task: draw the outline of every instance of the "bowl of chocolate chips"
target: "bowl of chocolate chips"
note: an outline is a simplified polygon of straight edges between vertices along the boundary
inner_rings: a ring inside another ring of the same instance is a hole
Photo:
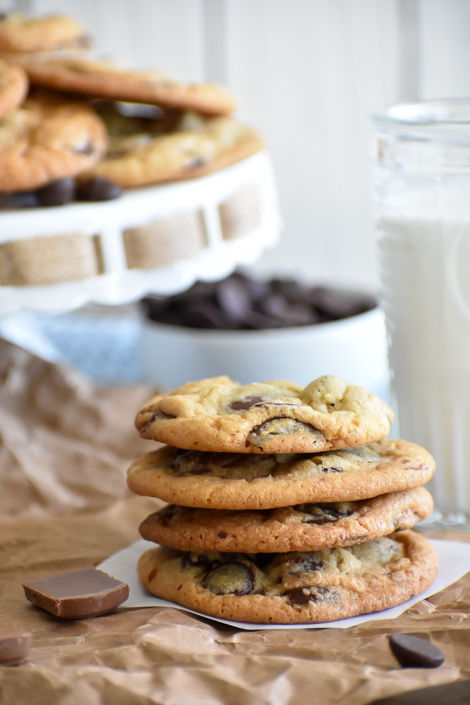
[[[149,295],[139,302],[142,316],[141,365],[146,381],[154,382],[162,389],[170,389],[201,378],[226,375],[243,384],[276,378],[292,380],[304,386],[322,374],[336,374],[353,383],[369,388],[384,398],[388,397],[388,373],[385,326],[383,312],[372,295],[331,285],[311,285],[289,278],[265,279],[238,271],[219,281],[198,281],[184,292],[169,296]]]

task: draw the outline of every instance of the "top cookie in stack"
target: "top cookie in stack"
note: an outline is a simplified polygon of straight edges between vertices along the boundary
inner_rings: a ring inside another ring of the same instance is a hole
[[[172,444],[146,455],[129,467],[128,484],[132,491],[173,503],[147,518],[139,527],[143,537],[167,547],[150,550],[141,557],[138,570],[142,584],[154,594],[207,614],[246,622],[297,623],[321,622],[376,611],[398,604],[423,591],[435,577],[438,562],[431,546],[419,535],[406,530],[432,511],[432,496],[421,486],[434,474],[434,460],[423,448],[407,442],[386,440],[393,416],[389,407],[371,392],[333,376],[324,376],[304,387],[280,380],[242,386],[224,376],[196,382],[150,400],[137,414],[136,425],[142,437]]]

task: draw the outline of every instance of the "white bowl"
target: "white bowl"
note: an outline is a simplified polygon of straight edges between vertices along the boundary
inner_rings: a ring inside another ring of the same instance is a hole
[[[226,375],[242,384],[278,378],[289,380],[305,385],[323,374],[334,374],[377,393],[383,399],[387,400],[389,382],[384,315],[379,307],[368,312],[337,321],[301,327],[264,330],[205,330],[179,327],[143,320],[140,345],[141,367],[146,381],[157,384],[162,390],[170,390],[190,381],[221,375]]]

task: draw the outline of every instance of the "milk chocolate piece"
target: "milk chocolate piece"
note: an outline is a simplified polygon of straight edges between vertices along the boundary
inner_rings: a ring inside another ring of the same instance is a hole
[[[409,634],[392,634],[389,638],[390,647],[392,652],[400,664],[405,667],[436,668],[443,664],[445,657],[444,653],[436,646],[429,641]]]
[[[470,679],[456,681],[442,685],[427,687],[422,689],[410,691],[399,695],[391,696],[372,701],[367,705],[470,705]]]
[[[0,636],[0,666],[11,665],[16,665],[22,661],[29,653],[32,639],[31,634],[27,633],[8,636]]]
[[[126,600],[129,594],[129,586],[122,582],[95,568],[91,568],[82,570],[50,576],[29,581],[23,584],[26,598],[36,605],[56,616],[65,619],[78,619],[101,615],[109,612]]]

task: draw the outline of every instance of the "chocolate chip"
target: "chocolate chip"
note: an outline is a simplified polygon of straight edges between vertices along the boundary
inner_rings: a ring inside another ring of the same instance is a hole
[[[342,470],[338,468],[332,467],[327,467],[322,469],[321,471],[324,473],[338,473],[342,472]]]
[[[307,586],[288,589],[281,595],[288,598],[291,604],[304,605],[308,604],[310,602],[337,602],[339,599],[339,594],[335,591],[325,587],[319,586]]]
[[[274,560],[277,554],[263,553],[257,553],[252,556],[255,564],[260,570],[264,572]],[[270,512],[263,512],[266,517]]]
[[[254,591],[254,575],[252,569],[244,564],[237,562],[229,562],[220,565],[214,568],[207,573],[202,582],[202,586],[206,589],[217,595],[232,595],[239,596],[249,594]]]
[[[317,557],[308,553],[294,553],[285,562],[286,569],[289,575],[295,575],[315,572],[321,570],[322,566],[321,560]]]
[[[122,193],[122,189],[117,183],[100,176],[81,181],[77,184],[76,195],[77,200],[95,202],[112,200],[118,198]]]
[[[437,668],[445,661],[445,654],[436,646],[429,641],[409,634],[392,634],[389,638],[389,642],[392,652],[400,664],[405,667]]]
[[[184,569],[194,567],[201,567],[208,568],[212,565],[209,558],[206,553],[188,552],[183,552],[181,559],[182,568]]]
[[[173,518],[173,517],[177,515],[179,511],[179,507],[176,505],[168,505],[162,509],[154,515],[162,526],[168,526]]]
[[[36,190],[35,194],[38,204],[42,206],[57,206],[66,204],[72,202],[75,196],[75,187],[76,189],[75,179],[71,177],[67,177],[54,182]]]
[[[314,287],[310,293],[309,302],[328,320],[344,318],[357,315],[373,308],[375,302],[373,297],[360,293],[329,287]]]
[[[258,404],[263,401],[262,397],[256,396],[248,397],[241,400],[237,400],[232,402],[228,407],[234,410],[247,410]]]
[[[173,470],[180,476],[205,474],[210,472],[210,467],[213,466],[224,468],[239,468],[243,467],[264,461],[273,457],[270,453],[262,456],[257,454],[212,452],[188,451],[180,450],[174,454],[172,466]]]
[[[372,297],[354,292],[344,292],[334,288],[306,286],[291,279],[272,279],[268,281],[257,280],[239,272],[234,272],[227,278],[214,282],[198,282],[186,292],[163,299],[164,306],[159,306],[157,310],[146,307],[146,315],[153,320],[178,325],[201,328],[240,329],[272,329],[286,327],[310,325],[358,314],[375,307],[376,303]],[[207,316],[197,314],[202,305],[201,297],[209,304],[217,309],[218,313],[213,311]],[[199,300],[195,312],[192,311],[196,296]],[[204,285],[204,292],[198,288],[199,283]],[[152,298],[147,296],[144,302]]]
[[[2,194],[0,198],[0,208],[5,209],[27,208],[32,207],[38,207],[38,201],[34,192],[16,192],[18,193],[6,194]]]
[[[241,320],[249,311],[251,307],[251,303],[250,294],[243,282],[234,277],[231,277],[219,282],[216,291],[215,297],[218,304],[228,315]]]
[[[234,323],[215,303],[210,300],[206,300],[202,298],[197,298],[188,304],[183,312],[179,313],[179,320],[189,327],[216,329],[221,329],[229,327],[237,327]]]
[[[323,434],[319,431],[309,424],[305,423],[286,417],[276,417],[267,420],[253,428],[249,435],[249,443],[257,445],[261,445],[272,438],[289,435],[297,435],[301,432],[303,436],[309,436],[313,445],[324,440]]]
[[[299,587],[286,590],[283,594],[283,596],[287,597],[291,603],[300,605],[304,605],[311,601],[314,601],[314,596],[310,593],[310,589],[307,587]]]
[[[328,523],[334,522],[351,514],[353,510],[349,511],[346,509],[341,509],[329,504],[305,504],[303,505],[299,505],[296,509],[301,512],[311,515],[311,518],[306,518],[302,520],[306,523],[317,525],[324,525]]]

